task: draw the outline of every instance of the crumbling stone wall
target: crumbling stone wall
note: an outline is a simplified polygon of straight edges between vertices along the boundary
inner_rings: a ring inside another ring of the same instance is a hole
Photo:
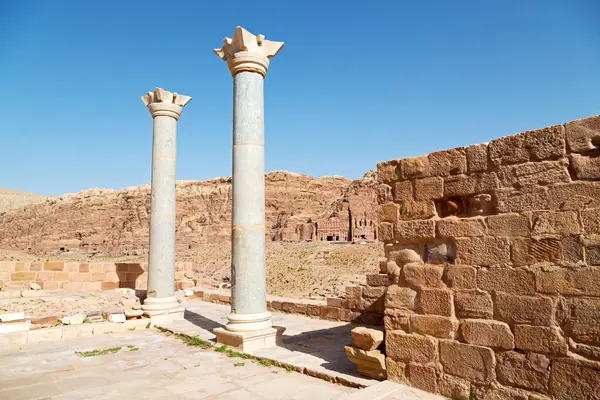
[[[378,165],[379,192],[378,227],[380,240],[384,242],[386,259],[381,263],[381,271],[391,279],[385,295],[386,362],[389,379],[458,399],[600,399],[600,115],[585,119],[493,140],[489,143],[437,152],[421,157],[383,162]]]

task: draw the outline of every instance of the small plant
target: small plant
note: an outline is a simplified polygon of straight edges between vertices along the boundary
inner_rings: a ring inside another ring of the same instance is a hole
[[[262,358],[258,361],[260,365],[265,367],[269,367],[273,366],[273,362],[271,360]]]
[[[238,362],[234,364],[234,367],[241,367],[245,365],[245,363],[243,362]]]
[[[293,369],[289,367],[285,367],[286,372],[290,373],[293,372]]]
[[[136,347],[133,345],[128,345],[125,347],[130,348]]]
[[[148,329],[150,328],[151,324],[151,322],[149,322],[147,323],[145,328]]]
[[[98,356],[102,355],[113,354],[121,350],[121,349],[120,345],[119,347],[111,348],[103,350],[96,350],[80,352],[76,352],[76,354],[78,354],[82,356],[83,357],[89,357]]]
[[[130,328],[128,328],[128,331],[135,331],[136,328],[134,327]]]
[[[313,222],[312,218],[309,218],[307,222],[307,224],[312,224]]]
[[[140,349],[136,347],[134,347],[129,349],[129,350],[133,352],[133,351],[137,351]]]
[[[223,346],[216,347],[214,350],[217,352],[224,353],[228,350],[227,349],[226,345],[221,345]]]
[[[181,334],[175,334],[176,339],[177,338],[186,344],[186,345],[194,347],[199,347],[203,349],[207,349],[213,347],[212,344],[209,343],[199,338],[195,337],[194,338]]]

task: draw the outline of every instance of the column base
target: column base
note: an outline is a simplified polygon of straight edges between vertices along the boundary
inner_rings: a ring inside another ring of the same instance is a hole
[[[235,332],[229,331],[224,328],[217,328],[212,331],[216,336],[217,343],[236,348],[246,353],[251,353],[266,348],[277,346],[282,344],[282,336],[285,329],[284,327],[275,326],[265,329],[249,332]]]
[[[144,315],[150,317],[152,324],[169,322],[183,319],[185,310],[180,304],[175,296],[159,298],[146,298],[142,307],[143,312],[144,310]]]

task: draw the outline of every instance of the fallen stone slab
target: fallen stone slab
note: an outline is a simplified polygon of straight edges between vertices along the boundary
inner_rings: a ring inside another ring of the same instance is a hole
[[[88,322],[92,323],[103,322],[104,320],[104,318],[101,312],[97,311],[96,312],[92,312],[87,314],[86,319],[87,317]]]
[[[66,325],[78,325],[83,324],[84,320],[86,319],[86,315],[83,313],[79,313],[64,317],[60,319],[61,323],[62,323]]]
[[[8,322],[0,322],[0,334],[18,332],[29,331],[31,326],[31,320],[13,320]]]
[[[124,312],[125,315],[128,320],[142,317],[143,313],[143,311],[142,310],[126,309]]]
[[[32,290],[40,290],[42,289],[40,285],[34,282],[32,282],[29,284],[29,288]]]
[[[58,317],[56,316],[47,316],[49,317],[34,318],[30,319],[32,324],[30,328],[31,330],[35,330],[39,329],[52,327],[58,324]]]
[[[364,327],[359,327],[352,329],[351,333],[353,346],[366,351],[374,350],[383,342],[384,338],[384,332],[380,330],[373,329]]]
[[[379,380],[385,380],[387,377],[385,361],[385,355],[378,350],[373,350],[367,351],[351,346],[345,346],[344,350],[350,361],[357,365],[357,372],[362,375]]]
[[[19,320],[23,320],[25,317],[24,312],[12,312],[8,313],[0,314],[0,322],[6,322]]]

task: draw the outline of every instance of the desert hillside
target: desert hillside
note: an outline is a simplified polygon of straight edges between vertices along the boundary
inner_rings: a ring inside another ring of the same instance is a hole
[[[39,203],[44,201],[49,197],[43,195],[15,190],[3,189],[0,188],[0,213],[2,213],[12,209],[18,208],[33,204]]]

